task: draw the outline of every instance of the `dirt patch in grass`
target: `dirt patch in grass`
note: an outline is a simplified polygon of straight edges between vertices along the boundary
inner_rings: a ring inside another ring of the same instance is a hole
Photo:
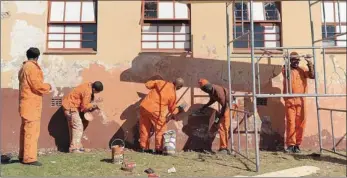
[[[195,176],[213,177],[222,176],[237,176],[235,175],[250,176],[291,168],[299,166],[315,166],[320,168],[319,172],[312,176],[346,176],[346,158],[344,157],[328,153],[318,156],[309,156],[309,152],[293,155],[286,154],[281,152],[260,152],[260,173],[254,172],[255,168],[254,164],[239,156],[223,155],[192,152],[182,152],[178,153],[174,156],[163,156],[126,151],[125,159],[136,163],[136,167],[132,173],[120,170],[120,165],[109,163],[111,158],[111,152],[103,151],[93,151],[93,152],[81,154],[57,153],[56,152],[38,157],[44,165],[40,167],[25,166],[18,163],[6,164],[1,167],[2,176],[128,176],[146,176],[144,169],[151,168],[162,177],[175,176]],[[177,173],[168,173],[167,170],[172,167],[176,167]],[[250,159],[254,160],[254,154],[249,154]]]

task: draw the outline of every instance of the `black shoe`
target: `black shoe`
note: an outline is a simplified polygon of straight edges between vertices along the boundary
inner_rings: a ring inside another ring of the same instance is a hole
[[[154,154],[159,155],[163,155],[163,151],[157,150],[154,152]]]
[[[226,154],[230,155],[231,153],[228,149],[224,148],[223,149],[219,149],[218,152],[220,154]]]
[[[149,149],[140,149],[140,151],[138,152],[145,153],[153,153],[153,150]]]
[[[294,146],[294,152],[297,153],[301,153],[301,149],[300,151],[299,145],[295,145],[297,146]]]
[[[291,145],[293,146],[289,146],[285,151],[287,153],[294,153],[295,151],[295,146]]]
[[[22,163],[26,165],[38,166],[42,166],[42,163],[41,163],[37,161],[29,163]]]
[[[18,159],[20,163],[23,163],[23,158],[20,158]]]

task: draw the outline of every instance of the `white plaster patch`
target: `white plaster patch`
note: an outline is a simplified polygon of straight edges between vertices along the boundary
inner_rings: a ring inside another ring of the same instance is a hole
[[[10,84],[12,88],[18,89],[18,73],[17,73],[22,65],[22,63],[25,59],[25,51],[30,47],[34,46],[40,48],[38,49],[42,48],[42,44],[44,43],[45,35],[42,30],[36,27],[29,25],[26,21],[22,20],[16,20],[16,22],[13,27],[11,33],[11,45],[10,54],[12,58],[12,60],[8,61],[3,61],[3,59],[1,59],[1,70],[4,72],[13,70],[15,71],[12,77],[11,78],[12,83]]]
[[[17,13],[26,13],[31,14],[42,15],[45,11],[47,7],[47,1],[15,1],[17,8]]]
[[[267,173],[259,175],[253,176],[251,177],[301,177],[310,175],[315,173],[320,170],[320,168],[312,166],[300,166],[302,167],[297,167],[283,170]],[[239,175],[237,176],[233,176],[236,177],[247,177],[245,176]]]

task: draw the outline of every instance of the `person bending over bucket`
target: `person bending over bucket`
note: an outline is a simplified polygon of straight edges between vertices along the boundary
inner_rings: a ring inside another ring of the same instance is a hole
[[[94,95],[103,91],[103,84],[99,81],[97,81],[93,83],[87,82],[89,83],[84,83],[78,86],[72,90],[69,94],[64,97],[62,102],[62,106],[64,110],[64,113],[68,122],[70,137],[70,146],[69,151],[73,153],[80,153],[87,151],[83,147],[81,141],[83,134],[84,128],[82,120],[79,114],[91,114],[88,113],[100,108],[95,104],[90,103],[94,100]]]
[[[149,145],[149,139],[150,131],[152,126],[154,127],[155,137],[155,154],[163,154],[163,135],[167,128],[166,118],[167,114],[167,110],[172,114],[177,114],[183,111],[182,106],[176,107],[176,91],[182,88],[184,81],[182,78],[177,78],[174,82],[170,82],[162,80],[150,80],[145,84],[146,88],[150,90],[148,94],[143,100],[140,105],[140,119],[139,124],[140,142],[141,152],[150,152]]]
[[[203,113],[204,113],[205,109],[216,102],[218,102],[222,107],[220,113],[218,113],[215,122],[218,126],[218,130],[220,137],[220,147],[219,152],[224,154],[228,154],[230,153],[228,149],[228,141],[230,134],[230,117],[229,96],[229,91],[225,88],[221,86],[212,84],[210,83],[205,79],[200,79],[199,82],[200,89],[206,93],[208,93],[210,98],[210,101],[201,108],[198,112]],[[233,104],[233,109],[237,108],[237,104]],[[233,117],[235,117],[236,111],[233,112]]]

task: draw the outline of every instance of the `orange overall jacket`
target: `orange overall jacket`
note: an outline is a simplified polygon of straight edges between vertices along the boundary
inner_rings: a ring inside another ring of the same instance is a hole
[[[21,117],[27,120],[36,121],[41,119],[42,105],[42,98],[43,94],[48,94],[51,89],[50,85],[43,82],[43,73],[40,67],[36,61],[33,60],[29,60],[24,62],[22,67],[18,74],[19,86],[19,112]]]
[[[91,104],[92,90],[92,83],[88,82],[89,83],[84,83],[80,85],[75,88],[67,95],[63,98],[62,105],[65,110],[67,110],[79,112],[85,112],[91,109],[94,106]]]

